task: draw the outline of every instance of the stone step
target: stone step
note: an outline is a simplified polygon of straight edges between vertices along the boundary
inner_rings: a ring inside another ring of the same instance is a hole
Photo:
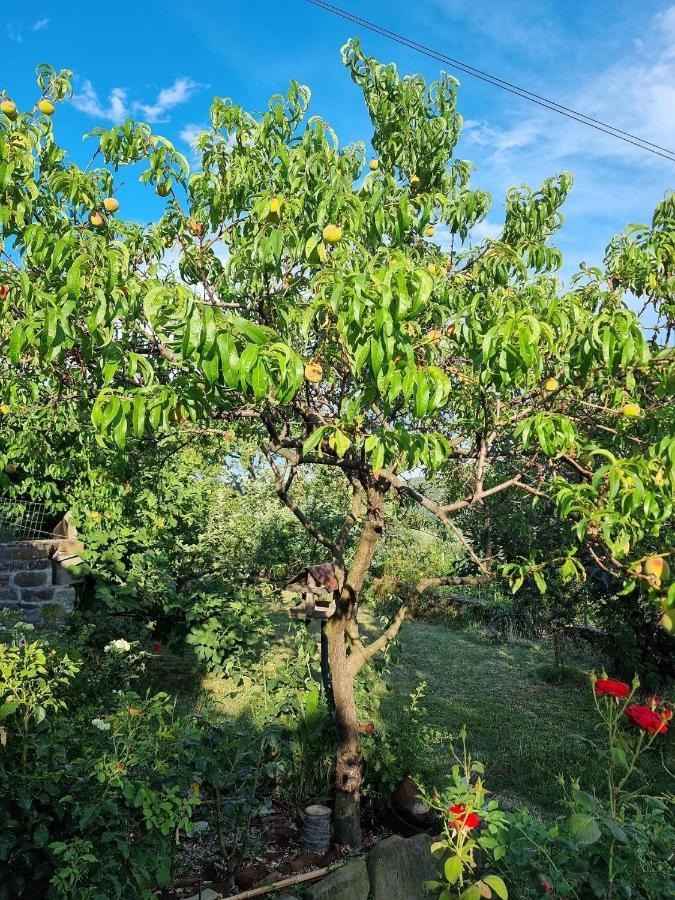
[[[83,543],[76,540],[54,537],[55,538],[26,541],[0,542],[0,560],[27,560],[48,559],[56,552],[66,555],[74,555],[83,549]]]

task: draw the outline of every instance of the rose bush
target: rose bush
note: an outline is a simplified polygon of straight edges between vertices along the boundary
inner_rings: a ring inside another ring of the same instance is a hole
[[[543,888],[545,895],[563,898],[587,898],[637,897],[658,900],[675,895],[675,870],[672,863],[672,848],[675,844],[675,825],[669,798],[649,795],[648,772],[655,762],[653,748],[656,742],[664,740],[672,713],[670,707],[654,696],[645,704],[633,702],[641,686],[636,677],[632,684],[593,675],[591,680],[594,703],[606,739],[604,745],[584,739],[599,757],[605,776],[598,784],[582,785],[581,778],[567,783],[560,778],[567,813],[547,826],[522,809],[513,817],[508,840],[508,854],[504,860],[505,871],[538,894]]]

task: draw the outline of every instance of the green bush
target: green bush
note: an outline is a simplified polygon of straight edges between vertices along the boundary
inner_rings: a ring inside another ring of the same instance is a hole
[[[265,607],[256,591],[243,589],[234,595],[230,592],[217,593],[199,592],[190,596],[185,603],[185,618],[187,629],[186,643],[191,646],[196,657],[210,671],[230,676],[245,669],[260,658],[260,648],[265,636],[271,632],[270,621]]]
[[[83,655],[84,638],[69,646],[59,637],[33,639],[31,632],[16,625],[0,645],[0,736],[3,744],[0,765],[0,898],[20,897],[39,890],[44,897],[106,898],[149,897],[151,888],[171,885],[175,836],[189,828],[193,808],[199,803],[199,785],[211,785],[225,801],[232,790],[241,795],[242,738],[195,716],[178,717],[173,700],[165,693],[142,695],[128,688],[130,667],[143,665],[144,653],[122,638],[108,643],[98,656]],[[98,666],[106,677],[96,679],[98,693],[93,696],[88,681]]]
[[[542,890],[552,896],[579,898],[633,897],[654,900],[675,896],[675,869],[671,851],[675,843],[675,823],[672,813],[672,798],[650,796],[648,774],[654,762],[654,746],[665,738],[672,710],[653,697],[641,704],[637,702],[638,679],[631,684],[593,677],[594,699],[604,739],[597,742],[584,739],[588,747],[599,757],[605,776],[598,784],[582,785],[581,778],[569,781],[559,778],[566,812],[550,824],[544,824],[524,809],[515,814],[511,823],[505,869],[513,882],[529,887],[537,897]]]

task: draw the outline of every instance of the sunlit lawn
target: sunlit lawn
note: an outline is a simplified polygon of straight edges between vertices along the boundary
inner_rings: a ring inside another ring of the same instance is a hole
[[[486,784],[506,805],[527,804],[533,811],[549,815],[555,813],[561,792],[555,776],[578,777],[588,790],[602,783],[589,745],[574,738],[576,734],[601,741],[602,734],[595,731],[596,717],[586,674],[594,664],[592,659],[578,656],[573,678],[562,683],[547,683],[539,670],[553,661],[547,642],[525,641],[488,641],[482,635],[439,624],[408,622],[401,631],[400,659],[385,676],[388,689],[382,692],[379,727],[396,728],[410,694],[422,681],[427,683],[424,702],[430,724],[456,734],[465,723],[472,755],[486,765]],[[207,675],[203,683],[204,693],[217,704],[224,717],[248,720],[252,724],[261,723],[265,708],[274,703],[269,687],[276,670],[290,650],[285,617],[275,615],[279,653],[272,654],[265,681],[247,682],[235,689],[222,678]],[[672,778],[663,770],[658,753],[653,754],[650,773],[659,791],[673,791]],[[441,781],[449,767],[450,753],[441,746],[434,756],[434,768]],[[663,757],[671,771],[675,770],[675,753],[672,733],[659,742],[668,755]]]

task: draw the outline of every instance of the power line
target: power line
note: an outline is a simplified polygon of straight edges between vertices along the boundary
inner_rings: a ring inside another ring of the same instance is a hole
[[[309,3],[322,10],[345,19],[364,28],[477,78],[545,108],[637,147],[669,160],[675,163],[675,151],[661,146],[595,118],[584,114],[476,68],[379,25],[322,0],[305,0]]]

